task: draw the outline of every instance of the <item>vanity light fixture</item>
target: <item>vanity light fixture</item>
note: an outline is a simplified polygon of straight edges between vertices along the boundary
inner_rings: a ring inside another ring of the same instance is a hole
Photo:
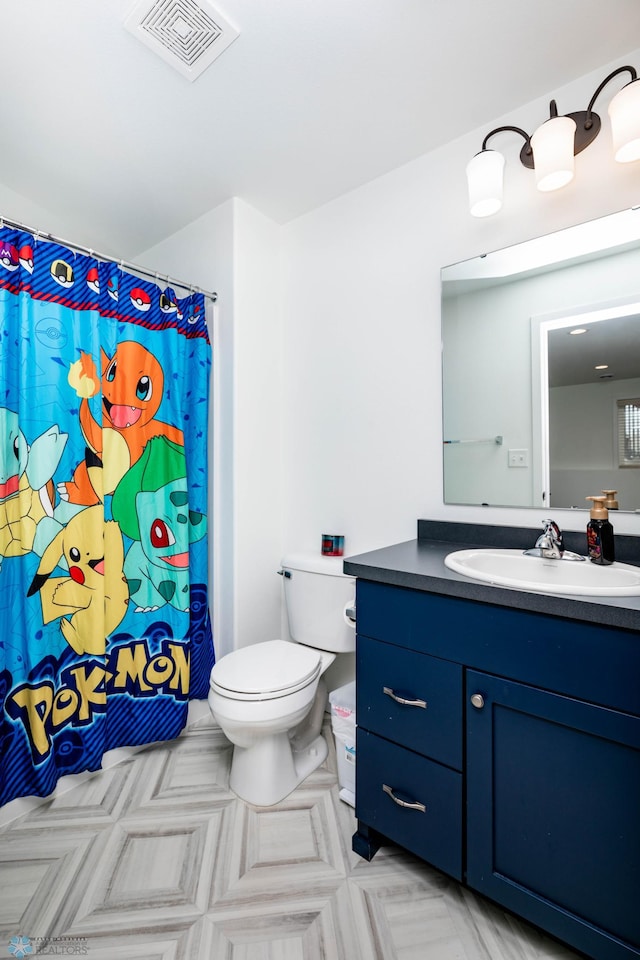
[[[467,166],[467,171],[470,211],[473,216],[484,217],[495,213],[502,207],[504,159],[502,154],[487,147],[488,141],[498,133],[510,131],[522,136],[525,142],[520,151],[520,161],[526,167],[534,170],[538,189],[544,192],[555,190],[570,182],[574,175],[574,157],[594,141],[601,130],[601,118],[593,109],[596,100],[609,81],[623,73],[629,73],[632,79],[613,97],[608,108],[615,161],[625,163],[640,159],[640,80],[634,67],[623,66],[610,73],[599,85],[585,110],[559,116],[555,99],[550,102],[550,117],[531,136],[519,127],[507,125],[494,128],[484,138],[480,152],[474,156]]]

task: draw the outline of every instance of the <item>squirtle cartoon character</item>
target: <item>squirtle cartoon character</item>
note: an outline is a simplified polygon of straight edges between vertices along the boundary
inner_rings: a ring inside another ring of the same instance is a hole
[[[149,612],[168,603],[180,611],[188,611],[190,605],[189,544],[198,541],[207,533],[206,515],[189,509],[184,448],[162,436],[150,440],[137,463],[129,470],[117,487],[112,498],[112,515],[118,522],[123,533],[134,541],[126,554],[124,571],[136,612]]]
[[[21,556],[34,550],[39,553],[38,539],[46,544],[59,529],[59,525],[53,518],[55,488],[52,479],[66,445],[68,435],[60,432],[57,424],[50,427],[29,445],[18,424],[18,414],[4,407],[0,407],[0,567],[3,557]],[[48,524],[52,527],[45,533],[44,529]]]
[[[102,374],[99,378],[91,355],[84,353],[71,367],[68,378],[81,400],[79,413],[81,429],[87,445],[86,459],[76,467],[72,481],[57,484],[61,498],[77,504],[93,505],[112,493],[128,469],[135,464],[150,439],[163,436],[180,445],[185,443],[181,429],[154,418],[163,398],[164,372],[157,358],[141,345],[132,341],[122,341],[111,358],[102,350]],[[90,410],[89,399],[102,391],[102,422],[98,423]]]

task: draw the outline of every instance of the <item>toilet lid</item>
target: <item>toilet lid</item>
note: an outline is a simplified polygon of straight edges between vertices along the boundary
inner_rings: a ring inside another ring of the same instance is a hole
[[[212,687],[219,688],[221,693],[236,699],[271,699],[300,689],[312,682],[320,674],[321,654],[315,649],[277,639],[252,645],[230,652],[213,666],[210,681]]]

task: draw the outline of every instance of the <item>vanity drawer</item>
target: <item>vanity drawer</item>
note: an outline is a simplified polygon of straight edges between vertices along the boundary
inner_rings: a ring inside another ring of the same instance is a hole
[[[357,725],[458,770],[462,769],[463,668],[459,665],[387,643],[366,638],[358,638],[356,654],[357,691],[356,715]]]
[[[462,878],[462,775],[358,727],[357,732],[356,797],[356,815],[361,822],[457,879]],[[424,806],[424,809],[400,805],[398,800]]]

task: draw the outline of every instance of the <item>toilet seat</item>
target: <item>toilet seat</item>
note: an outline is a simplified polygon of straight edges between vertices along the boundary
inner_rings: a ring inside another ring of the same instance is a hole
[[[315,649],[278,639],[255,644],[234,651],[226,655],[213,666],[210,678],[210,688],[222,696],[237,700],[260,700],[275,699],[295,692],[314,682],[320,674],[322,661],[320,652]]]

